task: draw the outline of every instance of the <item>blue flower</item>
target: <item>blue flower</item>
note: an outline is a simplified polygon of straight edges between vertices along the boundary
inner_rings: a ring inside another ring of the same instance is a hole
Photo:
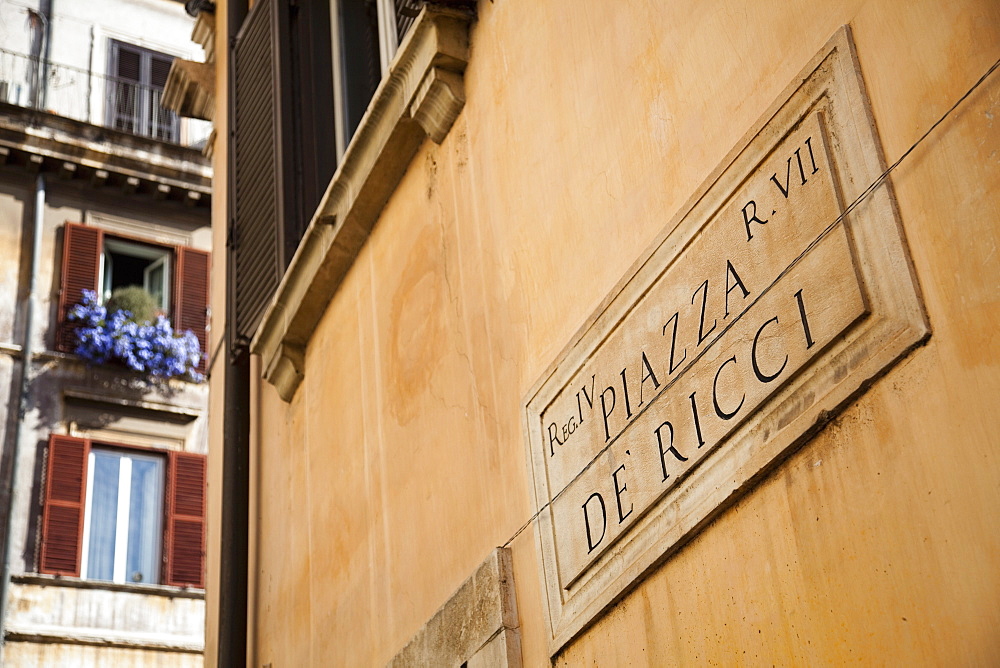
[[[137,372],[160,378],[184,376],[194,382],[201,382],[205,377],[195,369],[203,359],[197,336],[189,330],[182,333],[175,333],[168,319],[158,315],[156,322],[140,324],[134,321],[130,312],[121,310],[108,314],[105,307],[98,303],[96,292],[84,290],[82,301],[70,310],[68,319],[78,323],[76,354],[91,364],[119,363]]]

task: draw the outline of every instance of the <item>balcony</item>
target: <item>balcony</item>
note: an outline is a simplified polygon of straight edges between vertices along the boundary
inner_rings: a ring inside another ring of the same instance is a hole
[[[50,113],[55,115],[168,143],[201,149],[212,129],[209,122],[179,118],[175,113],[160,107],[162,88],[119,77],[108,76],[69,65],[49,61],[0,47],[0,102]]]

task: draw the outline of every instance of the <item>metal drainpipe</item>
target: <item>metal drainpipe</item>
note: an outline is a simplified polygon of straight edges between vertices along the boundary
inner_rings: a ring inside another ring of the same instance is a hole
[[[249,494],[250,408],[250,356],[248,346],[234,331],[235,321],[232,310],[235,283],[232,238],[227,238],[226,288],[227,294],[226,360],[224,390],[224,432],[221,506],[218,642],[217,668],[242,668],[247,665],[248,610]],[[226,5],[228,66],[227,71],[228,102],[227,107],[227,226],[231,233],[235,227],[233,199],[234,195],[234,178],[235,78],[233,60],[237,35],[248,12],[248,0],[230,0]]]
[[[45,109],[47,106],[48,82],[50,70],[52,22],[54,0],[40,0],[39,11],[45,18],[42,57],[43,55],[43,63],[41,75],[41,88],[38,109]]]
[[[4,481],[9,491],[5,522],[5,536],[3,548],[2,575],[0,582],[0,665],[2,665],[6,638],[8,599],[11,577],[10,557],[12,548],[14,511],[18,497],[16,484],[21,449],[22,427],[27,410],[29,390],[32,378],[31,365],[33,356],[34,314],[37,297],[37,269],[40,265],[46,191],[44,174],[39,174],[36,179],[34,220],[28,301],[25,310],[24,339],[22,347],[22,359],[21,380],[17,407],[18,413],[12,440],[12,455],[8,478]]]
[[[92,124],[92,108],[94,68],[95,38],[95,30],[92,24],[89,31],[89,50],[87,64],[87,99],[86,106],[87,112],[86,121]]]

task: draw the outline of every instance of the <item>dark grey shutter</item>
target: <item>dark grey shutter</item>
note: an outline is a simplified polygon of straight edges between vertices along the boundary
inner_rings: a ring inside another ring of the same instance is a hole
[[[114,45],[117,58],[116,68],[113,75],[124,80],[137,83],[141,83],[141,50],[115,41]]]
[[[237,38],[233,53],[235,119],[232,137],[233,151],[230,162],[232,176],[230,257],[236,278],[234,294],[230,295],[231,318],[237,338],[250,340],[283,273],[280,229],[284,220],[280,204],[279,159],[277,60],[277,15],[280,3],[270,0],[259,0],[253,7]]]
[[[139,111],[142,105],[140,85],[142,80],[142,53],[140,49],[115,41],[111,41],[109,76],[107,81],[108,93],[108,122],[111,128],[134,133],[141,132]]]
[[[330,35],[329,2],[291,4],[288,0],[260,0],[254,4],[237,37],[233,52],[234,91],[232,96],[235,107],[230,159],[230,259],[236,278],[229,299],[229,319],[237,339],[251,339],[335,169],[335,157],[332,109],[332,73],[330,67]]]
[[[160,103],[162,95],[173,60],[170,56],[149,52],[149,81],[150,99],[148,124],[150,136],[167,141],[177,141],[179,137],[179,119],[174,112],[163,108]]]

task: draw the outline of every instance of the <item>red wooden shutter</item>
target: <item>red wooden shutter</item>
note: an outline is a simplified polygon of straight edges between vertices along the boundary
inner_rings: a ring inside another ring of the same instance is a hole
[[[59,575],[80,576],[80,568],[86,486],[87,464],[90,445],[89,440],[53,434],[49,440],[42,525],[40,572]]]
[[[173,325],[176,331],[192,330],[198,339],[204,356],[208,354],[208,311],[210,256],[207,252],[179,246],[176,251],[176,269],[174,313]]]
[[[67,317],[71,308],[82,300],[82,290],[98,290],[100,259],[103,242],[103,234],[100,229],[67,222],[64,229],[61,290],[59,297],[58,321],[56,331],[56,349],[65,352],[72,352],[76,349],[75,323],[69,321]]]
[[[167,527],[165,545],[165,585],[204,587],[205,488],[207,458],[202,455],[179,452],[170,452],[169,459],[167,513]]]

